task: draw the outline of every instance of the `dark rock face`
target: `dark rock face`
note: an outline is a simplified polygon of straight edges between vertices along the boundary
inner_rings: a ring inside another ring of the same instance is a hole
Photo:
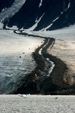
[[[35,20],[37,19],[38,20],[42,15],[42,17],[39,23],[38,22],[38,26],[34,29],[36,30],[39,30],[44,28],[50,25],[50,24],[54,24],[52,26],[47,29],[50,30],[57,29],[61,28],[71,25],[75,23],[75,12],[74,14],[75,8],[75,0],[43,0],[42,4],[39,8],[40,1],[42,0],[26,0],[25,4],[22,7],[19,11],[20,12],[16,13],[13,17],[6,21],[5,22],[9,27],[13,27],[11,26],[16,25],[19,29],[23,27],[23,28],[27,29],[35,24]],[[7,7],[10,6],[10,0],[7,0],[7,2],[4,2],[4,6],[3,5],[3,1],[4,1],[6,0],[2,0],[2,2],[0,4],[2,4],[1,7],[7,6]],[[11,0],[11,4],[13,1],[15,0]]]
[[[22,28],[23,27],[27,29],[28,28],[31,26],[33,26],[34,23],[35,25],[35,20],[37,16],[38,7],[40,0],[26,0],[25,4],[23,6],[18,13],[15,13],[17,14],[13,16],[10,20],[8,24],[8,26],[9,26],[17,25],[18,28]]]
[[[0,0],[0,13],[3,8],[7,8],[10,7],[15,0]]]

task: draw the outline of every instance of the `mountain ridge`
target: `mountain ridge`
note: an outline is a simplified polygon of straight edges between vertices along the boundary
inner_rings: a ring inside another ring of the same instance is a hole
[[[7,17],[3,22],[5,27],[6,26],[10,27],[15,26],[17,26],[19,30],[20,29],[22,28],[24,29],[28,29],[37,23],[37,19],[38,21],[41,16],[42,16],[42,17],[38,23],[37,27],[36,27],[33,29],[37,31],[42,29],[51,30],[57,29],[69,26],[69,25],[73,25],[75,22],[75,13],[74,15],[75,7],[75,0],[61,0],[63,1],[59,0],[41,0],[43,1],[39,0],[26,0],[26,1],[18,12],[10,18],[8,19]]]

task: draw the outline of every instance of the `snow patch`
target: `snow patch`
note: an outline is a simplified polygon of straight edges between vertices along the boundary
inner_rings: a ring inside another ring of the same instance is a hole
[[[42,5],[43,0],[40,0],[39,7],[39,9]]]
[[[71,4],[70,3],[69,1],[68,5],[68,9],[69,9]]]

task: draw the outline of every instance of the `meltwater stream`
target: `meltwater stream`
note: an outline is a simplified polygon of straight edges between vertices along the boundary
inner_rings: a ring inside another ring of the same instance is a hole
[[[0,30],[0,94],[7,93],[5,94],[11,93],[16,90],[22,77],[26,75],[26,74],[31,72],[34,68],[35,66],[35,62],[32,57],[31,55],[33,51],[34,52],[36,48],[42,44],[43,40],[44,39],[38,38],[28,37],[15,34],[14,34],[12,30]]]

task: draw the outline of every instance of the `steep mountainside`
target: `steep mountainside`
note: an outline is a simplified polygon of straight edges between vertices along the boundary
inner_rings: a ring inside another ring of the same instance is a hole
[[[31,27],[35,24],[37,23],[37,25],[34,30],[38,30],[43,29],[50,30],[57,29],[67,26],[71,25],[75,23],[75,12],[74,14],[75,8],[75,0],[61,0],[63,1],[59,0],[26,0],[22,7],[21,8],[15,15],[10,18],[11,19],[6,18],[5,21],[3,21],[4,24],[10,27],[13,27],[11,26],[15,25],[20,29],[22,28],[27,29]],[[1,8],[2,9],[5,5],[6,7],[10,6],[10,0],[8,0],[7,5],[5,1],[3,5],[3,2],[0,3],[1,5],[2,3]],[[11,4],[13,1],[15,0],[12,0]]]

